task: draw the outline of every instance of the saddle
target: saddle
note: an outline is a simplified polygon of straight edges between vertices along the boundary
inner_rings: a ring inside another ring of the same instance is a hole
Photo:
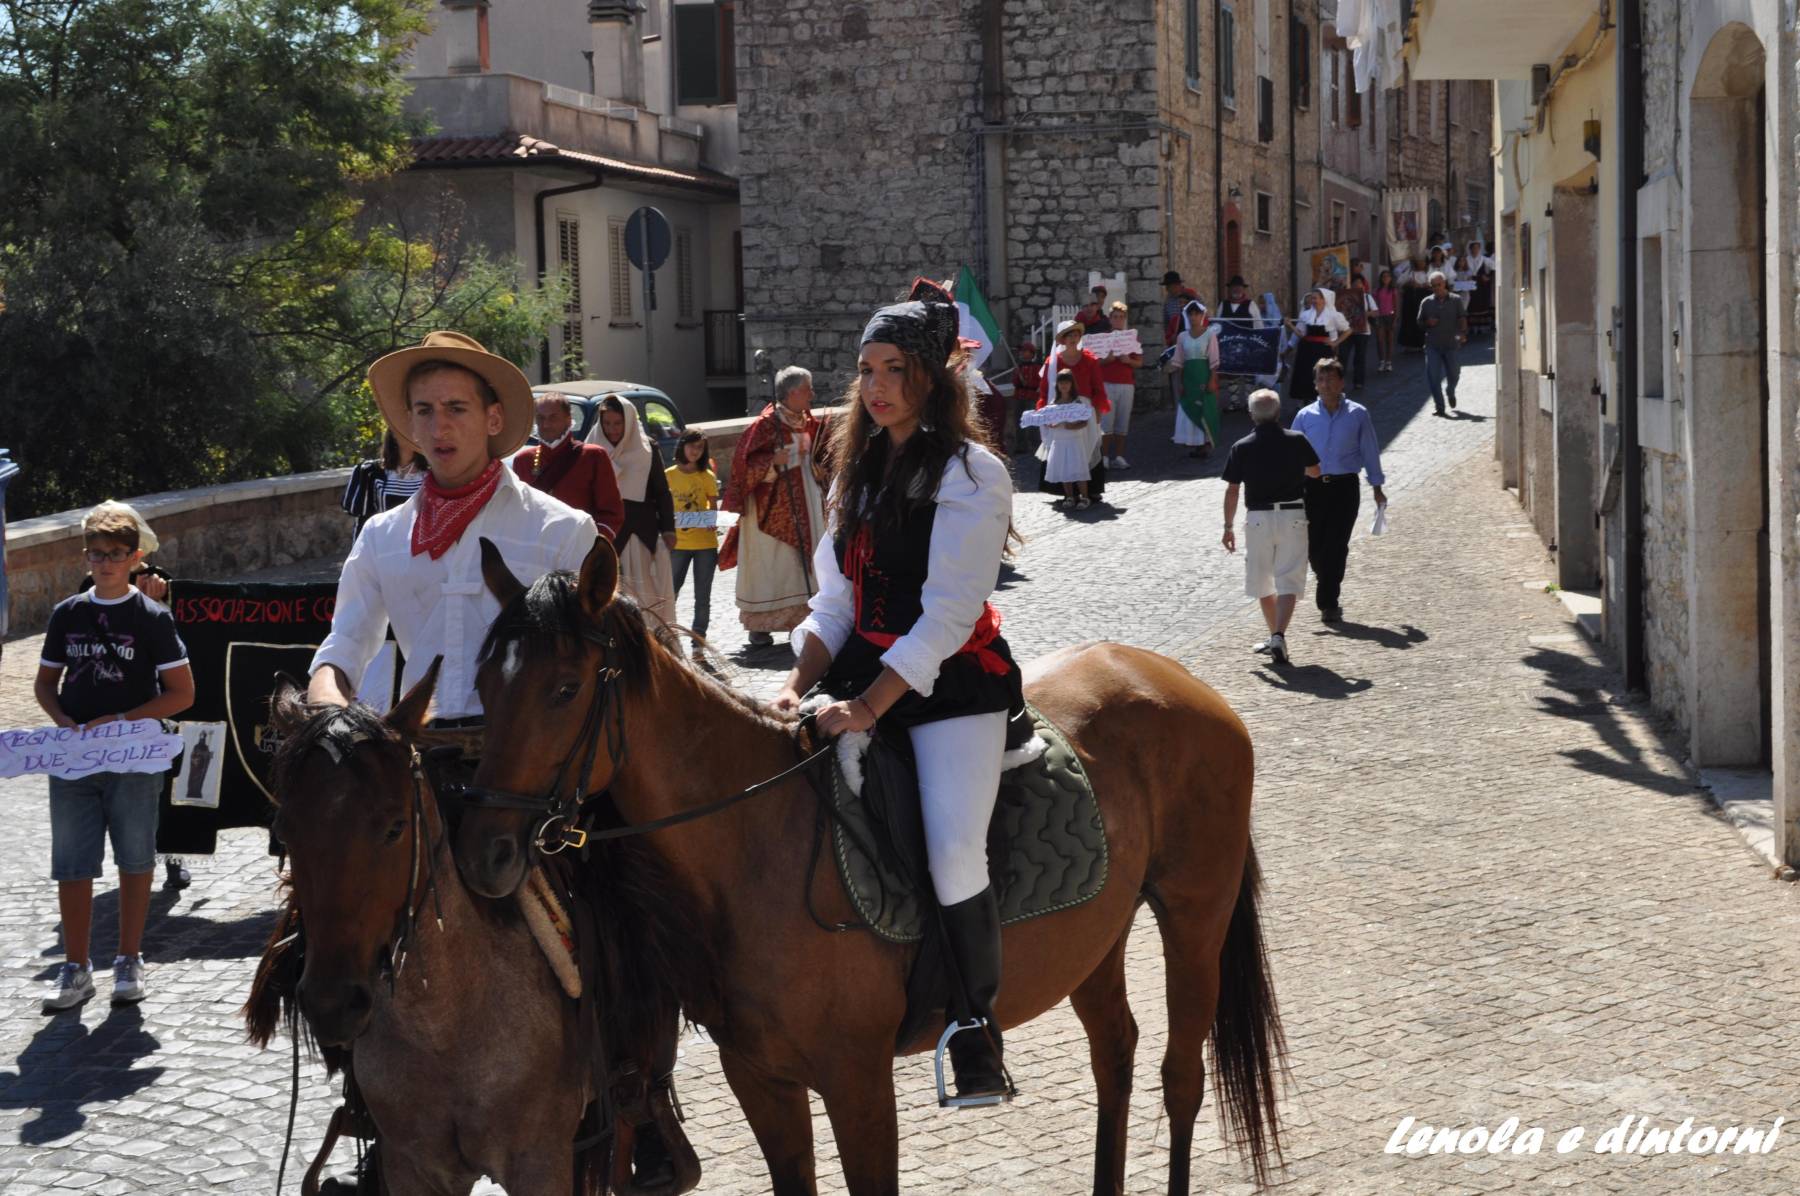
[[[1074,751],[1058,729],[1029,704],[1023,713],[1033,732],[1025,748],[1008,753],[989,834],[988,859],[1004,926],[1081,905],[1100,893],[1107,879],[1108,855],[1104,829],[1090,784]],[[913,753],[905,732],[843,736],[831,770],[825,799],[830,803],[833,853],[844,889],[867,929],[889,942],[908,944],[922,942],[933,919],[935,901],[928,866]]]

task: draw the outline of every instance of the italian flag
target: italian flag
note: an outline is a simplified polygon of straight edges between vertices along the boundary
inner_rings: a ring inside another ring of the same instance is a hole
[[[954,294],[961,318],[959,333],[963,338],[980,341],[981,345],[972,355],[974,365],[978,368],[984,363],[996,347],[1005,347],[1005,341],[1001,330],[988,305],[970,268],[966,265],[961,268],[954,285]],[[1009,348],[1006,359],[1011,360],[1012,356]]]

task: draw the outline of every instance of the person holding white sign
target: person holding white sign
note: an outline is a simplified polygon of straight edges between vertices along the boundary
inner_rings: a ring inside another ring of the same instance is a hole
[[[1070,412],[1081,416],[1045,426],[1045,482],[1062,486],[1065,496],[1054,504],[1060,510],[1074,509],[1085,510],[1091,506],[1088,485],[1091,475],[1088,462],[1091,445],[1088,430],[1092,422],[1091,411],[1076,393],[1074,373],[1068,369],[1061,369],[1056,376],[1056,389],[1049,401],[1050,408],[1067,408]]]
[[[186,651],[169,610],[131,585],[131,573],[142,557],[139,525],[134,515],[109,510],[84,520],[84,551],[95,585],[59,603],[49,618],[34,692],[39,705],[57,726],[93,728],[117,721],[171,717],[193,705],[194,685]],[[113,1000],[136,1003],[146,995],[141,947],[156,859],[155,840],[163,772],[105,771],[78,777],[50,776],[52,878],[57,881],[66,957],[42,1006],[46,1013],[75,1008],[95,993],[89,949],[94,879],[100,875],[105,840],[110,837],[119,878],[119,943],[113,966]]]
[[[1129,463],[1123,454],[1134,403],[1136,371],[1143,365],[1143,353],[1139,352],[1113,352],[1101,358],[1101,374],[1110,409],[1101,420],[1102,443],[1101,452],[1109,468],[1118,469],[1128,468]],[[1110,308],[1111,330],[1122,333],[1129,331],[1129,307],[1122,301],[1115,301]]]
[[[710,623],[710,594],[718,560],[719,541],[716,527],[720,485],[713,469],[706,437],[701,432],[690,430],[681,437],[676,448],[677,463],[665,470],[675,514],[676,538],[672,556],[673,589],[677,597],[692,566],[695,583],[695,606],[691,629],[699,638],[691,646],[696,660],[704,657],[703,641]]]

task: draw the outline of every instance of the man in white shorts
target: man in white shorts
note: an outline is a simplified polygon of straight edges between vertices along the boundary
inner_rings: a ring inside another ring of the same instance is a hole
[[[1100,358],[1101,375],[1110,409],[1101,419],[1102,455],[1108,468],[1116,470],[1127,468],[1129,464],[1123,455],[1134,401],[1136,371],[1143,365],[1143,354],[1138,353],[1112,354]],[[1111,331],[1129,331],[1129,309],[1126,303],[1115,300],[1110,309]]]
[[[1281,399],[1276,391],[1264,388],[1250,394],[1248,404],[1254,431],[1230,447],[1222,475],[1228,486],[1224,502],[1223,545],[1228,552],[1236,552],[1235,518],[1242,487],[1245,491],[1246,520],[1245,535],[1246,591],[1249,596],[1259,599],[1270,634],[1255,650],[1268,653],[1277,666],[1290,661],[1284,634],[1305,587],[1308,568],[1308,531],[1304,500],[1306,479],[1320,477],[1319,458],[1305,435],[1280,427]]]

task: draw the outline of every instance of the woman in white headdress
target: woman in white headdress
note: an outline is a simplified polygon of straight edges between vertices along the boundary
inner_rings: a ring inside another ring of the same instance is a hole
[[[615,543],[620,561],[620,586],[652,620],[652,628],[675,622],[675,601],[671,555],[676,541],[673,502],[660,452],[649,438],[631,401],[611,394],[600,402],[600,416],[588,439],[605,450],[612,462],[625,512]]]

